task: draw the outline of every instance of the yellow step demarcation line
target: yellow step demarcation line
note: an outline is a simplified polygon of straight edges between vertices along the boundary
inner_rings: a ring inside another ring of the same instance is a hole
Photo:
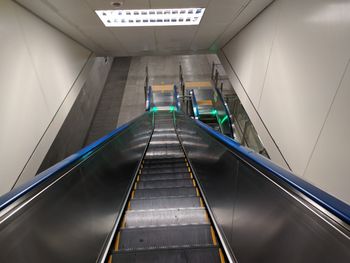
[[[200,198],[200,203],[201,207],[205,207],[202,198],[200,195],[198,188],[196,185],[192,172],[189,165],[188,164],[187,159],[185,159],[186,163],[187,166],[191,176],[191,178],[193,182],[194,188],[195,186],[197,196]],[[211,236],[213,241],[213,245],[218,245],[218,244],[215,232],[213,227],[210,224],[210,228]],[[225,258],[221,248],[219,248],[219,253],[220,261],[221,263],[225,263]],[[203,212],[205,213],[206,220],[209,224],[210,222],[210,220],[207,211]]]
[[[171,91],[171,93],[174,89],[174,85],[170,84],[158,84],[156,85],[152,85],[152,92],[167,92]]]
[[[186,157],[185,159],[186,165],[190,174],[193,184],[196,190],[196,193],[200,200],[200,203],[201,207],[205,207],[202,198],[200,195],[199,190],[197,186],[190,167],[188,163]],[[137,184],[140,179],[141,172],[143,167],[144,160],[143,159],[137,178],[136,182],[135,182],[133,190],[131,194],[131,199],[135,198],[134,197],[137,186]],[[215,232],[212,226],[210,226],[210,230],[214,246],[218,244],[217,241],[216,237]],[[119,250],[120,238],[120,231],[119,231],[116,238],[114,249],[114,251],[118,251]],[[219,250],[219,254],[221,263],[225,263],[225,258],[221,249],[220,247]],[[123,217],[122,223],[122,227],[125,227],[126,223],[125,218],[125,214]],[[205,211],[206,220],[210,223],[209,217],[207,212]],[[129,200],[127,207],[127,211],[131,209],[131,205]],[[108,263],[112,263],[112,256],[110,255],[108,259]]]
[[[210,230],[212,238],[213,244],[213,245],[217,245],[217,241],[216,236],[214,230],[212,226],[210,226]]]
[[[219,252],[220,260],[221,263],[225,263],[225,258],[221,248],[219,248]]]
[[[213,104],[212,100],[198,100],[197,103],[199,105],[210,106],[214,105]]]
[[[210,88],[212,87],[212,83],[209,81],[203,81],[201,82],[185,82],[185,87],[186,89],[197,88]]]
[[[144,159],[141,164],[141,166],[139,170],[139,175],[138,173],[137,178],[132,191],[131,194],[131,199],[133,199],[135,194],[135,191],[137,187],[137,182],[139,181],[141,173],[143,167]],[[114,247],[114,251],[118,251],[119,250],[120,236],[120,230],[117,235]],[[121,228],[124,228],[126,225],[126,219],[124,214],[121,225]],[[131,204],[129,199],[127,207],[127,211],[130,210],[131,210]],[[112,262],[112,256],[110,255],[108,260],[108,263],[109,263],[109,261]]]
[[[115,244],[114,249],[114,251],[118,251],[119,250],[120,236],[120,230],[117,235]]]

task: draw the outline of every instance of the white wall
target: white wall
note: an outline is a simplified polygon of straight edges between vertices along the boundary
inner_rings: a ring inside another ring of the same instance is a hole
[[[79,75],[91,54],[91,52],[67,37],[12,1],[6,0],[0,0],[0,108],[0,194],[7,192],[12,188],[49,126],[67,95],[75,83]]]
[[[237,35],[221,49],[249,99],[242,98],[246,107],[253,107],[291,168],[296,174],[345,202],[350,203],[350,176],[349,171],[350,153],[350,71],[348,67],[350,56],[350,1],[338,0],[276,0]]]

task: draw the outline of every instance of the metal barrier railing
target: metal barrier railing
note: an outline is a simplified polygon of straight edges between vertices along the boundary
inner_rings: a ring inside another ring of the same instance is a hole
[[[241,144],[269,158],[269,156],[255,128],[250,119],[233,88],[230,89],[230,94],[225,96],[224,91],[224,84],[221,80],[220,84],[220,88],[218,87],[220,79],[220,75],[218,69],[221,64],[217,64],[213,62],[212,65],[212,72],[211,76],[214,83],[216,89],[223,101],[231,120],[233,128],[233,138]]]

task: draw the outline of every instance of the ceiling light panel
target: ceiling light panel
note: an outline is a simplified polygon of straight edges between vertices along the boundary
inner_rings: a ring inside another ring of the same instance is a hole
[[[205,8],[182,8],[180,9],[151,9],[129,10],[96,10],[95,12],[99,17],[106,27],[133,27],[156,26],[174,26],[195,25],[199,24],[203,15],[205,11]]]

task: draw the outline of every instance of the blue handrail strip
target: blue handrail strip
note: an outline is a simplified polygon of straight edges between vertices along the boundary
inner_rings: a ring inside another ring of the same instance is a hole
[[[232,126],[231,115],[226,103],[223,98],[221,91],[215,86],[215,88],[214,86],[216,92],[217,92],[219,98],[224,107],[226,115],[227,115],[229,123],[230,129],[231,137],[234,137],[234,134]]]
[[[329,194],[313,185],[305,181],[291,172],[279,166],[268,159],[239,144],[239,143],[228,137],[212,129],[212,128],[200,121],[196,120],[196,124],[208,133],[228,147],[242,154],[249,159],[254,162],[266,169],[274,175],[286,182],[322,207],[329,211],[348,224],[350,224],[350,206],[342,201]]]
[[[92,154],[94,150],[110,139],[123,131],[129,127],[139,119],[142,115],[135,119],[130,122],[123,125],[101,138],[68,157],[34,177],[33,179],[22,185],[1,196],[0,197],[0,211],[37,186],[58,172],[61,171],[80,159],[85,159]]]

